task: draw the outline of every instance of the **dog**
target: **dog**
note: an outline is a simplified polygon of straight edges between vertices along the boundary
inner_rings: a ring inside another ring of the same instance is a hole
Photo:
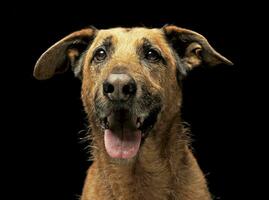
[[[80,78],[82,82],[81,96],[90,126],[91,131],[93,164],[89,168],[80,200],[208,200],[212,199],[204,176],[191,151],[189,137],[181,119],[182,89],[181,83],[188,71],[201,65],[214,66],[222,63],[232,65],[230,61],[215,51],[203,36],[193,31],[172,25],[167,25],[161,28],[146,28],[142,27],[128,28],[121,27],[101,30],[91,27],[74,32],[64,38],[49,48],[46,52],[41,55],[34,68],[34,76],[40,80],[48,79],[59,73],[65,72],[68,68],[72,68],[76,77]]]

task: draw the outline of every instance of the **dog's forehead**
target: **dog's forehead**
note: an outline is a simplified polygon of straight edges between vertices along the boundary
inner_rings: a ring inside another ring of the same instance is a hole
[[[126,45],[126,42],[130,44],[133,42],[135,42],[139,41],[143,39],[147,39],[153,42],[157,42],[162,40],[164,39],[162,30],[156,28],[152,29],[140,27],[136,28],[116,28],[99,30],[97,35],[96,40],[102,40],[109,37],[116,43],[120,44],[121,43],[125,43]]]
[[[99,30],[93,42],[89,51],[88,55],[91,56],[95,49],[107,42],[115,48],[115,54],[120,55],[119,57],[130,55],[134,55],[134,52],[137,52],[137,49],[141,47],[145,42],[149,42],[161,51],[163,56],[174,64],[173,54],[170,48],[170,46],[166,39],[165,35],[162,29],[154,28],[151,29],[147,28],[140,27],[136,28],[121,28],[103,29]]]

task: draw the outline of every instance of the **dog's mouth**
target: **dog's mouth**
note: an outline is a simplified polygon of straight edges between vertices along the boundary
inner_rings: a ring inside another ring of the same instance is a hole
[[[101,120],[101,124],[104,132],[104,138],[105,148],[109,156],[113,158],[129,159],[136,156],[144,139],[148,136],[148,134],[153,127],[157,119],[158,114],[161,108],[157,107],[157,108],[151,110],[147,116],[138,115],[134,114],[128,109],[124,109],[114,110],[106,117]]]

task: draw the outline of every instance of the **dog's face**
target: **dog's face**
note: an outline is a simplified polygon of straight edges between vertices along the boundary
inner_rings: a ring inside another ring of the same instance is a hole
[[[122,28],[103,30],[99,31],[91,46],[85,54],[82,78],[83,83],[82,98],[88,113],[92,112],[93,118],[97,119],[96,124],[100,123],[100,129],[102,129],[104,134],[104,143],[108,154],[114,158],[132,158],[137,154],[141,141],[145,138],[154,125],[161,109],[167,107],[168,101],[164,98],[171,98],[178,102],[180,101],[176,75],[176,64],[169,46],[164,37],[162,32],[158,29],[151,29],[139,28],[127,30]]]
[[[232,63],[216,52],[208,43],[204,37],[194,32],[173,26],[167,26],[160,29],[134,28],[117,28],[104,30],[86,29],[73,33],[57,43],[45,52],[36,64],[34,75],[40,79],[46,79],[58,72],[66,71],[66,66],[71,65],[76,75],[82,79],[82,99],[91,124],[101,146],[105,148],[107,153],[111,158],[130,159],[136,156],[143,142],[153,131],[158,132],[158,128],[180,113],[181,97],[180,79],[185,75],[186,71],[204,62],[209,65],[215,65],[221,63]]]

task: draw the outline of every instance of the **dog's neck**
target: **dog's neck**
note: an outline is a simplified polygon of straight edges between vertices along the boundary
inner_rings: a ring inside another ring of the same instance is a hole
[[[105,181],[106,187],[115,195],[120,196],[120,194],[125,194],[126,199],[148,199],[154,197],[154,199],[166,199],[168,195],[171,195],[171,188],[176,180],[177,174],[179,172],[178,167],[185,154],[188,144],[187,134],[186,134],[182,125],[178,113],[170,122],[170,124],[159,124],[157,129],[153,129],[141,147],[136,159],[129,162],[112,162],[104,150],[94,151],[95,163],[98,167],[100,175]],[[163,130],[162,134],[156,130]],[[126,193],[130,195],[130,197],[126,197]],[[154,193],[150,192],[154,190]],[[156,191],[160,191],[157,194]]]

